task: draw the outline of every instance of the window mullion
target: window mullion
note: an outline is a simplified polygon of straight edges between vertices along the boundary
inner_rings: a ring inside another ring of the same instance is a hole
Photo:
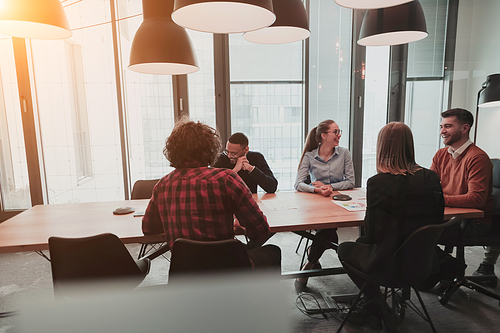
[[[44,204],[42,182],[40,168],[40,160],[38,152],[36,129],[34,114],[33,109],[32,95],[30,83],[29,70],[25,38],[12,37],[15,60],[19,92],[21,115],[22,113],[22,123],[24,135],[30,192],[32,206]]]
[[[221,136],[222,142],[226,142],[231,133],[231,115],[230,92],[229,58],[229,38],[227,34],[214,34],[214,75],[215,85],[216,107],[216,124]]]
[[[362,177],[363,145],[363,139],[364,121],[364,108],[365,104],[364,99],[365,94],[364,65],[366,62],[366,48],[357,44],[362,21],[364,16],[364,11],[360,10],[353,10],[353,21],[352,25],[353,29],[351,45],[352,49],[351,70],[352,74],[351,83],[350,118],[350,129],[349,148],[352,156],[355,173],[355,187],[361,186]]]

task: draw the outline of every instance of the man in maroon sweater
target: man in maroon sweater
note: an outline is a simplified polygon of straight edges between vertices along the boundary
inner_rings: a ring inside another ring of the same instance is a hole
[[[441,113],[442,121],[440,134],[446,147],[438,150],[433,159],[431,167],[440,177],[445,199],[445,206],[453,207],[474,208],[488,212],[493,210],[492,182],[492,164],[488,155],[469,139],[469,133],[473,123],[473,115],[465,109],[455,108]],[[480,236],[489,232],[492,222],[490,217],[484,217],[479,219],[475,219],[468,222],[464,231],[465,236]],[[497,248],[487,248],[485,258],[474,274],[487,275],[494,275],[494,268],[499,252]],[[440,240],[456,236],[459,225],[455,229],[445,230]]]

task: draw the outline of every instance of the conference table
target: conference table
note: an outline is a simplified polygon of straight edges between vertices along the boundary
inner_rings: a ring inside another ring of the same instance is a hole
[[[141,214],[136,214],[146,209],[149,200],[128,200],[104,202],[75,203],[46,205],[37,205],[5,221],[0,224],[0,253],[28,251],[39,251],[48,249],[48,238],[52,236],[67,237],[82,237],[105,233],[114,233],[125,243],[147,243],[160,242],[164,240],[161,235],[143,236],[141,228]],[[317,229],[362,226],[365,210],[350,211],[333,202],[332,198],[310,193],[280,191],[274,194],[254,193],[254,198],[263,212],[267,217],[271,232],[295,232],[301,234],[308,230]],[[445,212],[445,219],[457,216],[468,218],[483,217],[482,210],[463,208],[454,208],[446,207]],[[351,196],[362,202],[364,194],[364,189],[354,189],[342,192]],[[135,213],[123,215],[114,215],[113,211],[120,207],[135,207]]]
[[[274,194],[254,193],[254,198],[263,212],[267,217],[271,232],[293,232],[304,237],[321,242],[324,246],[335,249],[338,245],[322,239],[315,238],[313,233],[309,233],[310,230],[318,229],[352,227],[360,227],[364,225],[364,218],[366,210],[366,194],[365,189],[358,188],[350,190],[344,190],[339,193],[349,195],[354,200],[348,201],[340,201],[332,200],[332,196],[326,197],[317,194],[301,192],[279,192]],[[282,277],[291,278],[342,274],[346,271],[341,267],[331,267],[333,268],[313,269],[306,271],[297,271],[283,272]],[[459,216],[463,218],[478,218],[484,216],[484,212],[477,209],[445,207],[444,220],[448,220],[455,216]],[[336,190],[333,197],[339,194]]]

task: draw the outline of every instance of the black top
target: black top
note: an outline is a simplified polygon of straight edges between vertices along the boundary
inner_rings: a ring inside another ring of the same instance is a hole
[[[371,254],[366,269],[375,269],[391,256],[407,237],[417,229],[426,225],[443,223],[444,215],[444,198],[439,178],[435,172],[428,169],[423,168],[412,175],[394,175],[387,173],[378,174],[370,178],[367,183],[367,209],[365,217],[365,225],[366,235],[357,241],[373,245]]]
[[[267,193],[273,193],[276,191],[278,183],[277,179],[275,178],[264,157],[261,153],[249,151],[246,156],[250,164],[255,167],[253,171],[249,172],[242,169],[237,173],[243,180],[249,188],[252,193],[257,193],[257,184]],[[221,153],[213,167],[218,168],[222,168],[233,169],[235,165],[231,163],[228,157]]]

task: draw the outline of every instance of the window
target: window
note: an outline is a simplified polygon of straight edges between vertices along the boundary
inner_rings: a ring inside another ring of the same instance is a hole
[[[214,65],[213,34],[204,33],[193,31],[186,29],[194,46],[200,70],[199,71],[188,75],[189,109],[189,115],[192,120],[199,120],[213,127],[216,127],[215,110]]]
[[[369,178],[377,173],[376,166],[376,151],[377,139],[379,131],[387,122],[388,92],[389,53],[390,47],[385,46],[381,47],[366,47],[366,70],[365,81],[364,112],[362,166],[362,187],[366,187],[366,183]]]
[[[90,144],[87,108],[85,87],[83,75],[83,67],[81,46],[65,41],[64,45],[67,81],[65,81],[69,99],[68,101],[69,111],[72,117],[72,128],[74,137],[75,161],[77,180],[82,182],[87,177],[92,177],[92,170]]]
[[[428,168],[431,166],[433,156],[439,148],[440,139],[439,134],[440,112],[443,101],[443,84],[442,80],[437,80],[433,81],[411,81],[407,83],[405,123],[411,127],[414,139],[415,147],[415,158],[417,163],[422,166]]]
[[[0,189],[2,210],[29,207],[32,194],[34,202],[57,203],[114,200],[123,199],[127,194],[127,186],[139,179],[157,179],[173,170],[161,152],[176,120],[174,106],[188,104],[191,119],[200,120],[214,127],[218,124],[222,133],[242,131],[250,138],[250,149],[263,153],[279,181],[279,190],[293,189],[305,134],[322,120],[334,119],[343,130],[342,146],[349,149],[349,138],[363,136],[363,163],[362,186],[375,172],[376,137],[387,118],[389,47],[366,47],[364,111],[364,133],[351,133],[350,95],[351,81],[352,10],[341,7],[329,0],[304,0],[310,16],[311,36],[306,41],[277,45],[264,45],[247,42],[240,34],[229,34],[229,52],[231,125],[215,117],[216,88],[226,85],[214,80],[227,74],[218,67],[226,57],[214,59],[214,54],[221,54],[220,50],[214,50],[214,35],[187,30],[194,45],[201,71],[173,80],[172,76],[142,74],[127,70],[132,40],[142,20],[142,0],[86,0],[65,2],[64,7],[74,35],[66,40],[26,40],[35,119],[33,126],[25,124],[19,99],[19,91],[15,67],[12,38],[0,39]],[[408,45],[405,122],[413,129],[418,163],[427,167],[440,142],[438,132],[439,112],[446,107],[449,81],[444,64],[449,4],[447,0],[421,0],[430,34],[426,39]],[[26,150],[39,153],[39,165],[28,167]],[[174,88],[184,97],[188,91],[189,103],[174,103]],[[469,84],[469,80],[455,80],[454,89]],[[23,131],[27,131],[26,139],[35,143],[37,149],[25,144]],[[34,168],[42,174],[41,181],[32,177]],[[28,171],[30,176],[36,184],[29,184]]]
[[[338,6],[335,2],[327,0],[315,0],[310,2],[310,25],[311,35],[309,39],[309,113],[309,130],[314,127],[320,122],[327,119],[333,119],[343,131],[340,146],[348,148],[350,131],[349,114],[351,67],[351,40],[352,10]]]
[[[24,136],[21,117],[21,112],[19,104],[19,97],[12,42],[12,38],[4,38],[0,40],[0,199],[1,197],[0,206],[1,210],[25,209],[31,206],[31,200],[30,195]]]
[[[123,86],[123,107],[126,121],[128,140],[128,156],[131,184],[140,179],[155,179],[163,176],[172,170],[163,154],[163,148],[165,144],[165,140],[169,135],[175,123],[173,103],[172,76],[168,75],[155,75],[138,73],[128,69],[131,44],[137,30],[143,21],[142,15],[136,15],[142,13],[142,2],[138,0],[131,1],[118,0],[119,18],[126,18],[118,22],[119,30],[120,51],[122,64]]]
[[[416,162],[427,168],[431,166],[432,159],[440,144],[439,130],[440,114],[447,106],[444,98],[446,82],[444,78],[445,68],[444,62],[448,13],[448,0],[420,0],[426,19],[429,36],[422,40],[408,44],[408,66],[406,92],[405,123],[412,128],[415,145]]]
[[[283,190],[292,190],[294,184],[303,141],[302,134],[303,124],[302,119],[299,115],[303,113],[304,107],[303,103],[302,52],[302,42],[276,45],[266,45],[250,43],[240,35],[232,34],[229,38],[231,82],[230,86],[231,104],[231,132],[244,132],[248,137],[250,150],[257,151],[263,154],[278,181],[278,189]]]
[[[39,122],[40,142],[43,159],[48,200],[50,204],[59,203],[116,200],[124,198],[123,174],[115,71],[110,6],[108,1],[89,0],[70,4],[64,8],[73,31],[73,36],[67,40],[32,40],[33,79],[36,90],[36,103]]]

